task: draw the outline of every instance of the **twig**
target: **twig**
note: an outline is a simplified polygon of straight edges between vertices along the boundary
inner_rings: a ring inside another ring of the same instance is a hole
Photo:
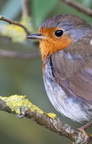
[[[30,5],[29,4],[30,0],[23,0],[21,1],[22,3],[22,15],[25,16],[23,15],[28,16],[30,15],[30,6],[29,8]]]
[[[13,21],[5,18],[1,16],[0,15],[0,20],[7,22],[10,24],[13,24],[19,26],[23,28],[27,34],[28,36],[30,33],[25,26],[21,24],[16,21]]]
[[[87,15],[91,17],[92,17],[92,10],[88,8],[86,8],[80,4],[76,2],[74,2],[70,0],[60,0],[67,4],[71,6],[81,12],[82,12]]]
[[[0,49],[0,56],[12,58],[26,59],[32,59],[40,56],[40,54],[36,52],[32,53],[22,53],[24,52],[20,53],[22,52],[17,52],[13,51],[5,50]]]
[[[10,113],[17,114],[18,114],[18,117],[21,118],[25,117],[35,121],[36,122],[40,125],[43,126],[48,129],[62,136],[64,136],[68,138],[72,141],[74,142],[75,140],[76,144],[90,144],[88,143],[82,143],[84,140],[84,134],[80,131],[76,130],[70,126],[66,124],[61,122],[56,116],[51,116],[51,114],[47,114],[41,110],[36,106],[34,105],[30,102],[23,96],[13,95],[14,96],[4,97],[0,97],[0,110],[2,110]]]

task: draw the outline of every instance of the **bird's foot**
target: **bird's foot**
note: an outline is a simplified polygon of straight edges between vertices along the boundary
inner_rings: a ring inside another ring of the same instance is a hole
[[[89,137],[89,136],[86,132],[87,128],[91,125],[89,124],[92,124],[92,120],[86,123],[86,124],[79,128],[77,129],[82,132],[84,136],[84,142],[82,143],[85,143]]]
[[[84,130],[82,131],[86,131],[86,129],[92,124],[92,120],[86,123],[86,124],[79,128],[80,129]]]

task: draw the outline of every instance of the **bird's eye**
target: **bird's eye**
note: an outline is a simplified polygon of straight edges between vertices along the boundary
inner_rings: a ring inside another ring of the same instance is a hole
[[[55,34],[57,37],[61,37],[63,34],[64,33],[63,30],[57,30],[56,32],[55,30]]]

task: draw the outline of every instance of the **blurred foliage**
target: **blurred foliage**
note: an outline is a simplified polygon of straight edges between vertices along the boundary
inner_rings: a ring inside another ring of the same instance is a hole
[[[12,19],[16,17],[16,15],[17,17],[21,10],[21,0],[1,0],[0,2],[2,5],[1,6],[1,10],[0,15],[2,15],[7,18],[10,19]],[[2,8],[2,6],[3,6],[3,7]]]
[[[86,7],[92,8],[92,0],[82,0],[83,5]]]
[[[80,126],[78,123],[73,122],[67,118],[62,117],[61,114],[57,113],[49,101],[44,89],[44,88],[41,71],[41,58],[29,59],[28,60],[15,58],[8,58],[0,56],[0,95],[5,96],[16,94],[21,95],[27,95],[27,98],[32,101],[32,103],[36,105],[46,112],[51,112],[56,113],[61,120],[67,123],[76,128]],[[42,24],[43,21],[49,17],[59,14],[64,14],[64,13],[77,15],[83,18],[89,22],[92,26],[92,18],[89,17],[62,2],[63,1],[57,0],[29,0],[30,4],[29,5],[31,18],[30,16],[27,20],[27,17],[23,17],[22,8],[22,4],[23,0],[0,0],[0,15],[9,19],[10,19],[22,22],[28,29],[28,30],[32,32],[37,31],[38,27]],[[71,144],[71,143],[67,138],[61,137],[54,133],[49,131],[33,122],[27,119],[20,119],[22,120],[17,119],[15,115],[8,115],[10,114],[4,112],[0,112],[0,143],[3,144],[38,144],[48,144],[46,143],[54,144],[58,143],[59,144]],[[9,34],[13,41],[12,41],[11,41],[6,38],[2,37],[0,37],[0,49],[7,50],[5,49],[9,50],[21,52],[26,52],[30,53],[39,51],[38,50],[38,45],[36,45],[30,40],[26,40],[25,34],[24,31],[16,26],[3,22],[0,21],[0,32],[4,32],[9,38]],[[78,2],[85,6],[85,7],[92,8],[92,0],[72,0]],[[12,42],[16,40],[16,44]],[[92,129],[89,129],[89,134],[91,130]]]
[[[52,11],[58,1],[56,0],[45,0],[47,1],[39,0],[41,1],[37,0],[33,0],[32,3],[32,8],[34,20],[36,21],[35,25],[36,24],[35,26],[39,26],[45,19],[45,18],[50,12],[51,11]]]
[[[1,26],[1,32],[0,32],[2,36],[4,36],[10,38],[11,38],[12,42],[24,42],[26,39],[26,35],[27,35],[25,31],[22,27],[12,24],[4,24],[2,25],[1,23],[0,28]],[[34,29],[32,26],[31,17],[27,16],[23,16],[21,19],[21,21],[19,21],[19,23],[26,27],[28,30],[28,31],[33,32],[35,31],[33,31]]]

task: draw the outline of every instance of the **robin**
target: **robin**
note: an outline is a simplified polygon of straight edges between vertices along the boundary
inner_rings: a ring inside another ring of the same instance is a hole
[[[89,121],[92,119],[92,27],[84,20],[74,15],[59,15],[48,19],[41,25],[39,29],[37,34],[33,34],[26,37],[29,39],[39,39],[40,41],[40,49],[42,57],[43,64],[42,69],[44,83],[47,94],[52,104],[56,109],[58,111],[63,115],[73,120],[78,122]]]

